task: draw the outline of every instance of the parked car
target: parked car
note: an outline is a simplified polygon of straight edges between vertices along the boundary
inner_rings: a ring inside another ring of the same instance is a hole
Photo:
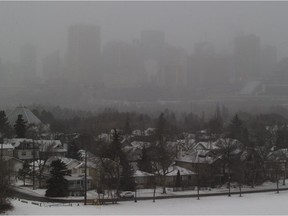
[[[134,196],[134,192],[128,191],[123,191],[125,192],[122,192],[118,195],[122,198],[133,198]]]

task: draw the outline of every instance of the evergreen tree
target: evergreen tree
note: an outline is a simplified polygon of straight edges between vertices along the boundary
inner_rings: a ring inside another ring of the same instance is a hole
[[[218,134],[222,133],[223,129],[223,119],[221,115],[220,107],[218,106],[217,106],[214,117],[213,118],[209,120],[208,125],[209,130],[211,133],[215,133]]]
[[[131,134],[132,130],[130,124],[130,118],[128,113],[127,115],[124,127],[123,132],[124,130],[124,134],[128,134],[126,135]]]
[[[137,165],[138,165],[138,169],[145,172],[151,173],[152,171],[152,167],[151,160],[148,155],[146,148],[144,147],[142,150],[142,155],[140,160],[138,160]]]
[[[77,142],[74,140],[72,140],[72,141],[68,143],[68,147],[67,156],[68,158],[72,158],[78,160],[80,160],[80,155],[79,150],[81,149],[77,146]]]
[[[22,115],[20,115],[22,114],[18,115],[18,117],[15,123],[14,127],[17,139],[18,138],[26,138],[27,124],[26,120],[25,122]]]
[[[19,179],[23,180],[23,183],[25,187],[26,176],[27,177],[31,172],[30,166],[29,164],[27,160],[26,160],[23,165],[23,168],[18,171],[18,175]]]
[[[248,130],[244,126],[242,120],[239,119],[237,113],[232,120],[229,126],[228,131],[228,137],[230,138],[239,140],[241,142],[246,145],[248,144],[249,134]]]
[[[132,167],[127,160],[128,159],[123,159],[122,162],[121,167],[122,165],[122,170],[121,174],[120,181],[119,189],[123,191],[134,191],[136,186],[134,176],[133,178],[134,171]]]
[[[1,110],[3,111],[0,111],[0,131],[2,138],[5,137],[9,136],[10,134],[10,127],[7,116],[6,115],[5,111]],[[4,142],[2,141],[0,140],[0,142]]]
[[[167,134],[167,130],[166,129],[168,124],[165,118],[163,113],[161,113],[158,119],[156,132],[156,141],[152,147],[151,156],[152,165],[153,169],[160,177],[164,195],[166,192],[166,176],[169,172],[169,168],[173,162],[175,158],[175,153],[174,149],[169,146],[168,147],[168,143],[166,139]]]
[[[65,178],[64,176],[66,175],[70,175],[68,174],[68,170],[64,162],[63,162],[59,159],[54,161],[51,164],[51,168],[50,175],[51,173],[51,178],[47,180],[47,188],[45,196],[52,197],[63,197],[68,196],[69,193],[68,188],[68,182]]]

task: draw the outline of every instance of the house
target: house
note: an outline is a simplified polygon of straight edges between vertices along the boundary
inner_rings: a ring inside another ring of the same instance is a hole
[[[156,130],[156,128],[147,128],[144,132],[145,136],[150,136],[155,134]]]
[[[54,156],[50,158],[49,158],[47,162],[48,168],[46,169],[46,173],[45,175],[47,180],[50,176],[50,172],[49,174],[50,169],[49,166],[52,162],[53,161],[59,159],[63,162],[64,162],[67,167],[68,171],[70,175],[65,176],[65,179],[68,180],[68,184],[69,194],[71,196],[82,196],[84,192],[85,180],[85,166],[84,162],[69,158],[63,157]],[[87,163],[87,190],[91,190],[93,187],[92,182],[93,178],[90,175],[90,170],[94,168],[95,168],[91,163]]]
[[[68,180],[68,184],[69,196],[82,196],[84,195],[85,183],[85,177],[83,176],[65,176],[65,179]],[[91,176],[87,176],[87,190],[91,190],[92,188],[92,178]]]
[[[152,188],[150,187],[154,186],[154,174],[145,172],[144,171],[136,170],[133,175],[134,178],[138,188]]]
[[[21,160],[26,160],[31,161],[36,159],[39,158],[39,145],[31,139],[26,139],[22,138],[24,139],[14,139],[8,140],[14,147],[14,154],[13,152],[14,157],[15,157]]]
[[[65,157],[67,153],[67,148],[65,148],[62,144],[60,140],[35,140],[35,143],[37,143],[39,147],[39,153],[40,157],[45,154],[50,153],[50,155],[62,157]]]
[[[4,144],[0,144],[0,151],[1,151],[0,155],[2,156],[6,156],[13,157],[14,146],[11,144],[8,143]]]
[[[197,173],[194,172],[190,170],[176,165],[173,165],[168,168],[168,172],[165,176],[162,175],[163,171],[160,170],[160,173],[155,174],[155,178],[156,184],[161,185],[162,185],[162,178],[164,177],[166,186],[171,187],[175,187],[176,183],[177,173],[179,172],[181,180],[183,186],[192,186],[197,185]]]
[[[24,168],[23,167],[24,162],[23,161],[18,159],[14,157],[8,156],[3,156],[3,160],[7,162],[9,169],[9,181],[13,183],[13,182],[17,181],[17,175],[20,169]]]

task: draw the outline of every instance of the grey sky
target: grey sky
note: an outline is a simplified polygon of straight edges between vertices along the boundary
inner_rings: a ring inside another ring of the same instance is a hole
[[[124,2],[119,1],[113,2],[22,2],[0,2],[0,57],[5,61],[11,59],[17,59],[19,45],[28,42],[36,43],[40,60],[44,56],[58,49],[64,54],[66,47],[67,27],[72,24],[91,24],[101,26],[101,35],[103,43],[114,39],[130,41],[139,38],[141,30],[159,29],[165,31],[167,42],[173,44],[182,46],[191,52],[195,42],[204,41],[209,41],[213,42],[218,50],[231,50],[233,43],[233,37],[240,34],[248,34],[252,33],[261,37],[262,44],[266,44],[277,45],[279,57],[288,56],[288,44],[287,15],[288,2],[175,2],[146,2],[132,1]]]

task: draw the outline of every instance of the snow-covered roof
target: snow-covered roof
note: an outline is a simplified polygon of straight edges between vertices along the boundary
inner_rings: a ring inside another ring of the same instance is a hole
[[[133,176],[136,177],[141,177],[150,176],[154,176],[154,174],[148,173],[140,170],[136,170]]]
[[[60,140],[35,140],[36,143],[39,144],[40,151],[45,151],[51,146],[53,149],[54,150],[57,148],[61,148],[62,146],[62,144]]]
[[[8,143],[10,144],[0,144],[0,150],[1,148],[4,149],[14,149],[15,148],[12,144]]]
[[[4,143],[8,143],[12,144],[15,148],[19,146],[22,142],[31,142],[32,144],[33,140],[32,139],[20,138],[14,138],[10,139],[6,139],[5,138]]]
[[[132,135],[140,136],[144,133],[140,130],[138,128],[137,130],[133,130],[132,133]]]
[[[6,161],[13,160],[23,164],[25,162],[17,158],[9,156],[3,156],[3,160]]]
[[[11,112],[7,115],[8,120],[11,125],[14,125],[18,117],[18,115],[22,115],[22,118],[29,124],[33,124],[38,125],[43,123],[29,110],[29,109],[24,106],[21,105],[17,107]]]
[[[146,148],[150,146],[152,144],[149,142],[137,141],[133,141],[132,143],[131,141],[131,146],[134,148],[138,148],[142,149],[144,146]]]
[[[210,157],[208,153],[209,153],[209,150],[196,150],[198,151],[191,150],[193,151],[186,152],[182,152],[182,154],[178,156],[176,160],[179,161],[191,163],[206,163],[210,164],[213,163],[214,159],[215,158]]]
[[[168,169],[168,174],[167,172],[166,176],[177,176],[178,170],[181,176],[182,175],[194,175],[196,174],[192,171],[182,167],[173,165],[174,166],[170,166]],[[163,172],[161,169],[160,174],[164,173]]]

